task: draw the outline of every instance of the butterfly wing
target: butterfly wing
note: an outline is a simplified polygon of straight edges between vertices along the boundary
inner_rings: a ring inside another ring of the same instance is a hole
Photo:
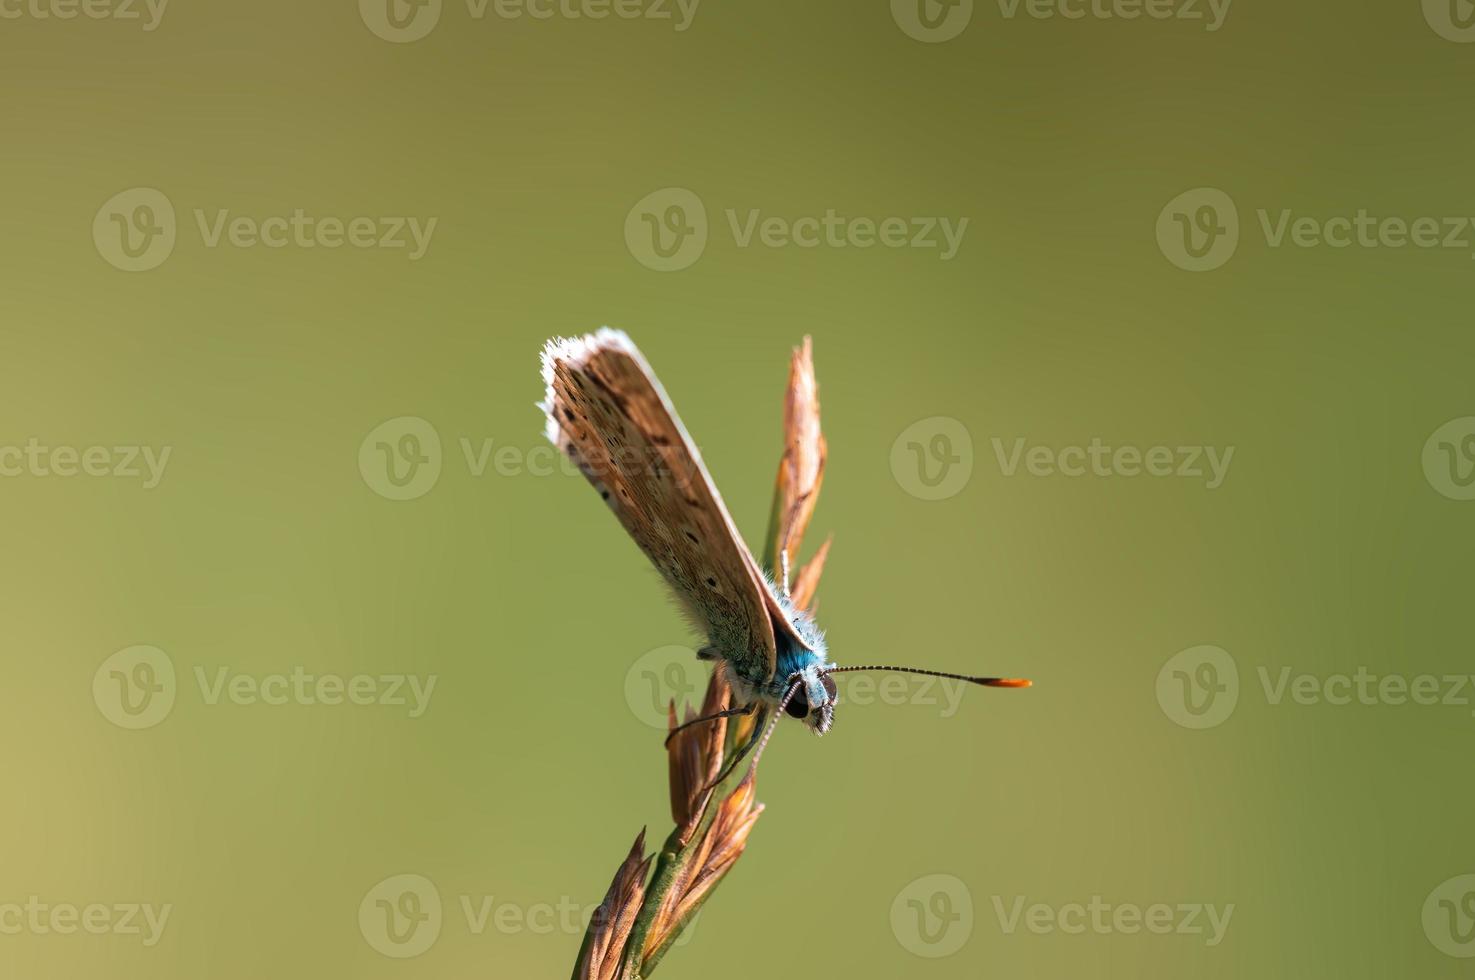
[[[793,631],[785,616],[775,622],[770,613],[771,596],[684,426],[641,353],[624,333],[606,328],[581,338],[549,340],[542,355],[546,392],[547,436],[578,465],[719,652],[746,681],[767,685],[775,671],[775,628]]]

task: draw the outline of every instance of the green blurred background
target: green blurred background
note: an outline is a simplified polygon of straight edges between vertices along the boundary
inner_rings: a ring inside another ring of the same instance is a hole
[[[700,671],[666,668],[662,648],[692,640],[641,557],[581,479],[544,471],[536,353],[545,337],[614,324],[629,330],[662,376],[750,543],[763,533],[778,448],[788,350],[812,334],[832,461],[809,545],[836,534],[819,606],[834,657],[1033,676],[1031,692],[972,691],[949,717],[916,688],[897,706],[848,704],[824,741],[785,725],[763,767],[765,817],[665,976],[1468,976],[1472,694],[1461,705],[1274,703],[1259,675],[1466,674],[1473,503],[1425,462],[1447,442],[1459,475],[1474,465],[1467,420],[1427,448],[1436,429],[1475,414],[1469,305],[1474,231],[1461,248],[1271,247],[1256,215],[1470,216],[1468,86],[1475,51],[1439,4],[1235,3],[1214,31],[1202,20],[1008,16],[997,2],[927,10],[961,32],[942,42],[882,0],[703,2],[690,19],[518,17],[455,3],[396,11],[426,36],[399,44],[374,3],[170,3],[159,21],[40,17],[32,0],[1,17],[0,447],[172,447],[163,479],[44,475],[33,465],[0,479],[5,682],[0,698],[0,974],[32,978],[564,976],[581,940],[565,909],[596,904],[639,827],[668,832],[666,773],[645,684],[694,687]],[[740,247],[726,213],[969,218],[961,249]],[[428,249],[209,247],[194,217],[292,215],[436,218]],[[1006,474],[994,448],[1026,446],[1234,446],[1226,479]],[[427,706],[211,703],[196,678],[435,674]],[[1224,934],[1008,929],[1013,908],[1041,904],[1058,916],[1096,897],[1112,906],[1233,905]],[[1178,269],[1153,231],[1170,200],[1208,186],[1238,205],[1238,250],[1209,272]],[[636,203],[667,187],[691,191],[707,211],[706,249],[684,270],[655,272],[625,240]],[[413,959],[382,955],[371,938],[376,885],[405,873],[432,881],[443,907],[435,940]],[[423,418],[440,440],[438,479],[406,501],[358,463],[367,436],[398,417]],[[1198,730],[1172,702],[1171,657],[1204,644],[1224,649],[1240,675],[1235,710]],[[173,708],[139,731],[115,725],[107,658],[140,644],[163,650]],[[172,905],[161,937],[42,933],[2,906]],[[147,272],[119,271],[105,231],[138,215],[129,188],[155,188],[175,211],[175,249]],[[934,500],[906,463],[911,441],[959,458],[950,497]]]

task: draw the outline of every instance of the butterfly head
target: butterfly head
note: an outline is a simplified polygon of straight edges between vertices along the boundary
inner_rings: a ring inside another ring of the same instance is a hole
[[[818,735],[825,735],[832,726],[835,705],[838,701],[838,689],[830,674],[809,666],[794,679],[795,689],[785,705],[785,712],[792,717],[797,718]]]

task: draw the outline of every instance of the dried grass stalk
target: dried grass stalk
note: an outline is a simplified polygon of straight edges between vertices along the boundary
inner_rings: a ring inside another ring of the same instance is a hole
[[[671,736],[667,749],[671,814],[675,827],[657,856],[644,857],[644,831],[640,834],[591,922],[572,980],[637,980],[648,977],[740,857],[764,807],[757,800],[754,779],[746,776],[725,796],[713,783],[754,735],[759,713],[696,725]],[[819,421],[819,408],[809,337],[792,356],[784,409],[784,451],[779,466],[763,562],[777,578],[784,574],[778,556],[785,551],[795,560],[819,496],[827,452]],[[828,540],[793,579],[791,594],[798,607],[811,608],[830,547]],[[732,705],[732,694],[721,670],[713,671],[700,712],[686,708],[684,721],[722,711]],[[679,725],[675,701],[667,709],[671,729]]]

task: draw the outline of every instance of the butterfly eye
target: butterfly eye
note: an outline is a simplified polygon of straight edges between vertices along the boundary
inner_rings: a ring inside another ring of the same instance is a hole
[[[786,714],[797,719],[803,719],[807,717],[809,713],[809,705],[804,691],[801,689],[790,700],[785,709]]]
[[[821,682],[826,692],[829,703],[834,704],[838,698],[838,692],[836,683],[828,673],[821,676]]]

